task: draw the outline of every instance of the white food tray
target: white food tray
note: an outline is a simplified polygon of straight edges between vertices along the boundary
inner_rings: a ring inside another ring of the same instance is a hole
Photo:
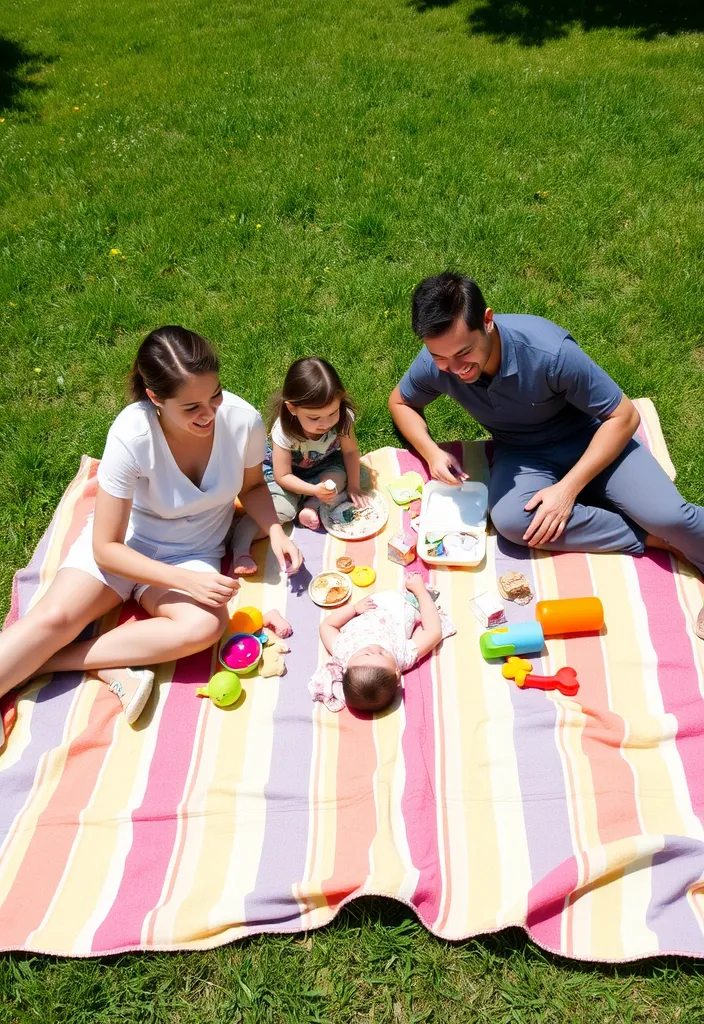
[[[424,485],[418,528],[418,541],[417,550],[421,559],[428,564],[436,565],[473,567],[479,565],[485,557],[488,501],[488,489],[484,483],[472,481],[466,481],[459,485],[450,485],[435,480]],[[428,532],[466,532],[477,536],[477,547],[465,557],[458,553],[443,556],[429,555],[425,537]]]

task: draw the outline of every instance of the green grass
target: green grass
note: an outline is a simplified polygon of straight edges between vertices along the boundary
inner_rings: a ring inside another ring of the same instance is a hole
[[[365,900],[343,911],[329,927],[311,935],[259,938],[203,954],[136,955],[89,962],[10,957],[0,962],[0,1022],[31,1024],[38,1020],[59,1024],[111,1024],[123,1021],[193,1024],[257,1024],[264,1022],[313,1022],[397,1024],[446,1021],[462,1024],[565,1024],[577,1021],[581,1024],[693,1024],[703,1019],[704,984],[697,966],[687,961],[663,960],[641,966],[600,967],[556,960],[535,947],[517,929],[454,946],[438,940],[418,926],[405,908],[385,902]]]
[[[494,309],[542,314],[563,323],[631,395],[654,397],[685,496],[704,503],[703,184],[701,149],[704,92],[703,37],[700,12],[687,2],[603,3],[587,17],[578,3],[512,5],[494,0],[392,0],[255,2],[248,0],[122,0],[120,4],[6,0],[0,19],[0,342],[2,352],[0,478],[0,603],[6,611],[11,573],[27,561],[83,451],[99,457],[108,425],[123,403],[123,382],[138,342],[155,325],[177,321],[211,336],[221,350],[225,385],[261,407],[294,357],[311,352],[331,358],[361,407],[358,431],[364,450],[395,442],[385,399],[418,348],[409,328],[410,291],[421,277],[452,265],[476,275]],[[369,904],[309,939],[269,938],[202,955],[129,957],[97,964],[6,957],[0,961],[0,1020],[506,1020],[701,1020],[702,990],[698,968],[674,963],[619,970],[577,967],[546,957],[516,934],[454,946],[438,942],[400,912]],[[429,417],[438,440],[480,434],[456,407],[436,402]]]

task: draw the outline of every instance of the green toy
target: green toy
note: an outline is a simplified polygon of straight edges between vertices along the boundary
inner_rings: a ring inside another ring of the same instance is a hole
[[[225,670],[221,670],[214,674],[209,681],[207,686],[198,688],[196,692],[198,696],[210,698],[217,707],[226,707],[232,705],[241,697],[242,687],[240,679],[236,673]]]
[[[416,471],[409,471],[392,481],[388,486],[388,490],[395,503],[402,506],[408,505],[412,502],[421,498],[423,489],[423,479]]]

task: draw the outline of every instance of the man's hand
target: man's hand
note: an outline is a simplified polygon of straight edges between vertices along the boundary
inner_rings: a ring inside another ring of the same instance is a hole
[[[428,459],[428,464],[430,472],[431,478],[445,483],[457,485],[469,478],[456,458],[449,453],[437,448],[436,452]]]
[[[576,498],[574,492],[562,481],[537,492],[524,507],[527,512],[537,509],[530,524],[523,537],[530,547],[537,547],[558,539],[562,535],[571,514]]]

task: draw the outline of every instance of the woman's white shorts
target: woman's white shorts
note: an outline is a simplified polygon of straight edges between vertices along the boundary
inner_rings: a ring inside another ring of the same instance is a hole
[[[87,573],[116,592],[124,602],[131,597],[138,602],[150,585],[136,582],[113,574],[103,572],[97,565],[94,558],[92,542],[93,532],[92,516],[81,533],[71,547],[60,567],[78,569]],[[129,538],[128,545],[139,552],[164,563],[193,571],[210,572],[220,572],[222,552],[218,550],[212,554],[189,556],[159,548],[155,548],[141,542],[136,538]]]

